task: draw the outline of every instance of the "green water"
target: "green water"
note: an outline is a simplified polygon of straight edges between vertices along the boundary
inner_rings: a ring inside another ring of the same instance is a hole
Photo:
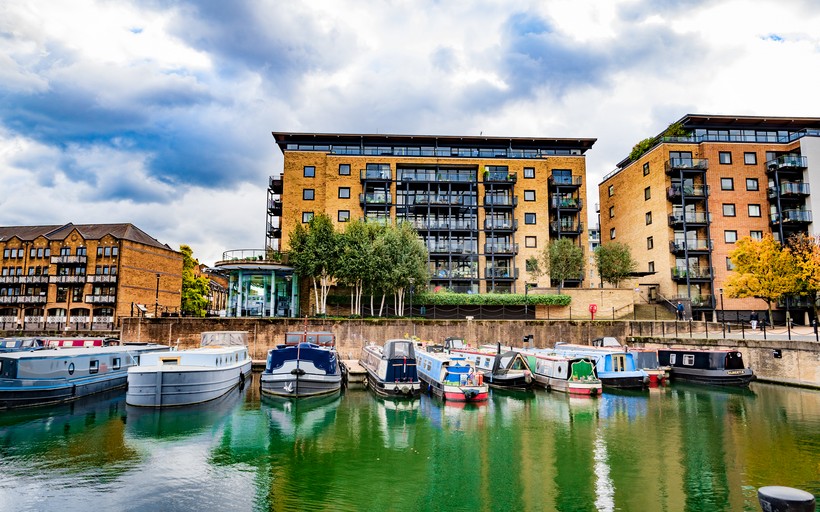
[[[767,485],[787,485],[820,495],[820,396],[819,392],[754,383],[750,390],[736,391],[675,385],[642,393],[605,394],[597,399],[570,398],[558,393],[494,394],[486,405],[454,407],[426,397],[411,403],[385,402],[362,390],[350,390],[338,397],[295,402],[260,400],[257,379],[246,389],[204,406],[160,412],[126,407],[121,392],[65,406],[0,413],[0,510],[81,510],[87,512],[115,510],[420,510],[695,511],[759,511],[755,489]]]

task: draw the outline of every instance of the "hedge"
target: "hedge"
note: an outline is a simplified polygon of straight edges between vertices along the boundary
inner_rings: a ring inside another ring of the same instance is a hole
[[[535,305],[566,306],[571,303],[571,297],[566,295],[535,295],[490,293],[480,294],[466,294],[445,292],[437,293],[421,293],[413,296],[413,304],[418,305],[482,305],[491,306],[514,305]]]

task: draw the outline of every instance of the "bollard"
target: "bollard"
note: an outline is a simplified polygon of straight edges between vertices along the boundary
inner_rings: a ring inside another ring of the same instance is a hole
[[[761,507],[764,512],[814,512],[815,508],[815,500],[813,495],[805,491],[793,488],[781,486],[766,486],[758,489],[758,497]]]

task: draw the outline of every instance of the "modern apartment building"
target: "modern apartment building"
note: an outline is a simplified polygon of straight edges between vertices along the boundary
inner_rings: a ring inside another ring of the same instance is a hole
[[[650,299],[674,301],[682,299],[690,305],[694,318],[712,318],[716,311],[727,311],[727,319],[754,310],[763,311],[767,305],[760,299],[728,299],[720,292],[731,269],[729,255],[738,239],[745,237],[760,238],[769,232],[782,241],[798,231],[817,235],[811,212],[819,208],[820,196],[810,194],[810,182],[820,180],[820,118],[687,115],[678,121],[687,135],[680,137],[658,136],[654,146],[634,160],[626,157],[599,185],[602,242],[617,241],[630,246],[642,272],[655,272],[638,282]],[[796,311],[809,305],[797,301],[789,305]]]
[[[568,237],[587,250],[586,212],[585,155],[596,139],[525,138],[469,136],[292,133],[274,132],[273,136],[284,156],[283,174],[271,177],[268,193],[267,248],[274,250],[287,249],[287,239],[296,222],[307,223],[315,214],[326,213],[340,229],[351,220],[362,219],[368,222],[411,222],[428,247],[431,287],[469,293],[496,292],[524,292],[524,281],[535,282],[526,272],[526,260],[544,249],[552,238]],[[581,286],[583,275],[564,284],[568,286]]]
[[[75,329],[82,330],[115,328],[122,316],[178,313],[181,301],[182,255],[131,224],[105,224],[75,225],[70,223],[65,225],[0,227],[0,329],[49,330]]]

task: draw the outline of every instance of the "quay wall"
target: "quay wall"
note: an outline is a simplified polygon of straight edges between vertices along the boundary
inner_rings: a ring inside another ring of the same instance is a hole
[[[416,335],[422,341],[441,342],[446,336],[461,336],[471,344],[500,342],[507,345],[522,346],[524,335],[533,335],[534,347],[552,347],[557,340],[585,344],[598,337],[613,336],[629,345],[654,347],[678,346],[738,348],[761,381],[810,387],[820,389],[820,343],[812,341],[799,341],[720,338],[721,323],[658,321],[474,320],[376,319],[309,319],[307,325],[308,330],[324,330],[336,333],[340,358],[356,359],[365,343]],[[284,341],[285,332],[305,330],[305,321],[300,319],[254,318],[123,318],[121,336],[122,340],[164,343],[183,349],[198,347],[201,331],[247,331],[249,347],[254,360],[264,360],[269,349]],[[774,357],[774,350],[780,350],[781,358]]]

